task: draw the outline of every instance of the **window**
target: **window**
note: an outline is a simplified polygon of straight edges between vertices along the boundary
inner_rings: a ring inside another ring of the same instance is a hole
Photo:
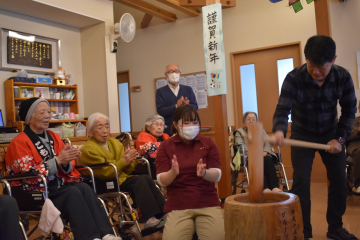
[[[118,84],[119,96],[120,120],[121,132],[131,132],[130,110],[129,95],[129,91],[128,84],[127,82],[125,83],[120,83]]]
[[[256,82],[255,75],[255,65],[253,64],[249,64],[247,65],[241,65],[240,68],[241,89],[242,99],[242,103],[243,113],[247,112],[249,111],[258,113],[257,102]]]
[[[278,81],[279,89],[279,94],[280,96],[282,86],[284,81],[284,80],[288,73],[294,69],[294,65],[293,58],[286,58],[288,59],[283,59],[277,60]],[[291,122],[291,114],[289,114],[289,122]]]

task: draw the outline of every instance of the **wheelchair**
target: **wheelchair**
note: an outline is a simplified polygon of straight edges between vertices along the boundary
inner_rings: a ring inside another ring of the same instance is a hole
[[[109,217],[114,220],[113,226],[117,227],[119,232],[123,232],[128,236],[135,240],[139,239],[138,235],[129,229],[135,225],[142,238],[161,230],[153,228],[140,230],[139,222],[141,219],[141,209],[137,206],[136,200],[131,192],[123,192],[119,186],[118,171],[115,165],[110,163],[99,163],[101,164],[83,165],[77,165],[76,169],[82,173],[88,172],[84,177],[88,179],[87,183],[92,187],[98,196],[100,198],[104,201],[107,209],[109,209]],[[93,169],[108,167],[113,168],[115,175],[113,179],[101,179],[94,177]],[[135,160],[145,166],[147,173],[151,177],[150,163],[145,158],[140,158]],[[124,139],[118,139],[123,141],[126,139],[132,140],[131,134],[126,133],[126,138]],[[67,141],[70,145],[71,141]],[[134,149],[134,145],[130,147]]]
[[[9,196],[12,196],[11,191],[11,187],[9,183],[9,182],[4,179],[0,179],[0,181],[3,185],[3,187],[5,187],[7,192]],[[21,221],[19,221],[20,229],[21,227],[22,234],[25,240],[28,240],[28,238],[24,227]]]
[[[166,187],[164,187],[158,184],[156,177],[156,173],[152,172],[151,169],[149,161],[145,158],[139,158],[138,162],[142,164],[137,165],[132,174],[133,175],[139,175],[148,174],[154,181],[156,185],[159,189],[163,195],[166,200],[167,194]],[[129,145],[131,149],[132,149],[136,148],[136,140],[133,140],[133,138],[130,133],[124,132],[117,136],[116,139],[118,139],[124,146],[128,146]]]
[[[37,222],[39,222],[43,205],[47,197],[48,199],[48,188],[46,179],[43,175],[34,173],[23,173],[10,176],[6,176],[0,180],[6,187],[4,194],[14,197],[17,202],[19,209],[19,214],[27,216],[28,220],[34,220]],[[37,191],[28,192],[27,190],[23,190],[22,187],[11,187],[9,182],[18,180],[31,179],[35,178],[41,178],[44,184],[44,193]],[[21,221],[19,223],[21,227],[24,237],[26,240],[35,233],[38,228],[39,223],[36,224],[27,234],[27,232]],[[37,240],[48,239],[55,240],[62,239],[62,234],[58,235],[54,233],[50,232],[49,236],[46,237],[42,236],[34,238]],[[64,225],[64,232],[71,234],[71,229],[69,226],[68,221],[62,218]],[[104,201],[98,197],[99,202],[110,220],[111,225],[112,223]],[[112,225],[113,232],[115,236],[118,236],[115,229]],[[62,140],[67,141],[71,144],[70,139]]]
[[[353,195],[360,196],[360,193],[353,191],[354,185],[354,175],[353,166],[354,168],[353,158],[351,156],[347,156],[346,161],[346,173],[347,181],[348,193],[349,195]]]
[[[245,153],[245,149],[243,145],[232,145],[230,156],[232,156],[230,162],[231,173],[232,179],[231,178],[232,192],[233,196],[237,192],[237,188],[241,188],[241,193],[245,193],[246,191],[245,189],[249,187],[249,174],[247,165],[248,161],[247,157],[242,153]],[[279,185],[282,186],[282,191],[287,192],[290,190],[284,166],[282,163],[280,148],[278,145],[277,162],[274,166],[277,176],[279,180]],[[233,161],[237,153],[241,155],[241,162],[240,169],[236,171]],[[239,173],[244,173],[244,178],[238,183],[238,177]]]

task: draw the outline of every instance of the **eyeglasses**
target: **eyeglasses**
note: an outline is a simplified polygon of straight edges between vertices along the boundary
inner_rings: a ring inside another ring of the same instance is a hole
[[[165,125],[162,123],[158,124],[160,123],[153,123],[154,126],[164,128]]]
[[[176,73],[180,73],[180,70],[171,70],[165,73],[169,74]]]
[[[252,122],[256,122],[257,121],[256,118],[246,118],[247,121]]]

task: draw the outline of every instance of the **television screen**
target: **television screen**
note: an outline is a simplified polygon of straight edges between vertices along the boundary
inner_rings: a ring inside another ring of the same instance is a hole
[[[0,127],[3,127],[4,125],[2,114],[1,108],[0,110]]]

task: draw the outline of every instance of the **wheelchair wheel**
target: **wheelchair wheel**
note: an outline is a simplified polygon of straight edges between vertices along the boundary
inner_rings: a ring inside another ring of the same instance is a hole
[[[134,232],[130,230],[125,230],[125,233],[128,240],[139,240],[139,236]],[[125,239],[124,237],[121,238]]]

